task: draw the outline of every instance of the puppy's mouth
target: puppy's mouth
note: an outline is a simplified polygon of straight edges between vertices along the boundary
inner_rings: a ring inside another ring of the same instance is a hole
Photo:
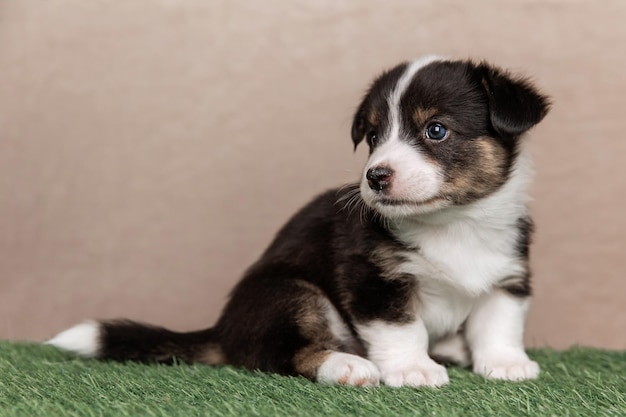
[[[440,196],[436,196],[425,200],[419,201],[404,199],[400,199],[390,198],[384,197],[374,199],[375,204],[379,204],[385,206],[423,206],[439,201],[443,201],[446,199]]]
[[[400,218],[424,215],[430,213],[443,209],[451,205],[450,199],[443,196],[436,196],[423,200],[418,200],[395,198],[390,198],[381,196],[377,196],[367,204],[383,216],[387,218]]]

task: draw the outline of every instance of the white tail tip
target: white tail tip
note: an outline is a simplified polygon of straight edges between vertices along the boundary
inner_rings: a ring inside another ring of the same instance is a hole
[[[100,325],[94,321],[89,321],[70,328],[56,335],[45,343],[59,348],[65,350],[73,352],[85,357],[94,357],[98,354],[99,348],[99,343]]]

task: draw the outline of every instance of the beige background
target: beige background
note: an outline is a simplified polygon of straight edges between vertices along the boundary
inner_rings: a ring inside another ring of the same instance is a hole
[[[366,152],[352,153],[349,131],[353,111],[372,76],[400,61],[428,53],[481,57],[532,76],[554,99],[554,109],[530,140],[537,167],[533,209],[539,228],[533,251],[536,295],[526,336],[530,344],[564,347],[574,344],[626,349],[626,281],[624,275],[626,240],[626,145],[624,118],[626,99],[626,1],[538,1],[308,1],[0,0],[0,338],[40,340],[84,318],[132,317],[184,330],[212,325],[240,273],[259,255],[280,225],[300,206],[319,191],[357,179]]]

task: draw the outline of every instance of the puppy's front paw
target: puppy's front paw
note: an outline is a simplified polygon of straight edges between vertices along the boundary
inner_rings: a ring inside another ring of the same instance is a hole
[[[320,367],[317,374],[317,381],[326,384],[335,384],[355,386],[378,386],[380,379],[380,373],[375,364],[368,360],[358,356],[341,352],[332,352]]]
[[[412,365],[401,369],[382,372],[382,380],[384,384],[392,387],[413,386],[411,387],[425,386],[436,387],[450,383],[446,368],[432,361],[428,363]]]
[[[535,362],[527,358],[511,359],[502,358],[494,360],[484,360],[475,362],[473,368],[474,372],[484,376],[488,378],[495,379],[515,381],[520,381],[532,379],[536,379],[539,374],[539,365]]]

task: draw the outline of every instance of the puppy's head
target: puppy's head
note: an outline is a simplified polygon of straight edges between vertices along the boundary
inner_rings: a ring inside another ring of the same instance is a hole
[[[450,206],[465,205],[490,195],[507,182],[516,158],[520,136],[543,119],[548,110],[548,99],[537,91],[527,80],[513,76],[488,64],[431,57],[426,57],[415,61],[402,64],[384,73],[376,79],[357,110],[352,127],[352,137],[355,147],[365,139],[370,150],[370,156],[364,170],[360,188],[365,203],[386,217],[393,218],[432,212]]]

